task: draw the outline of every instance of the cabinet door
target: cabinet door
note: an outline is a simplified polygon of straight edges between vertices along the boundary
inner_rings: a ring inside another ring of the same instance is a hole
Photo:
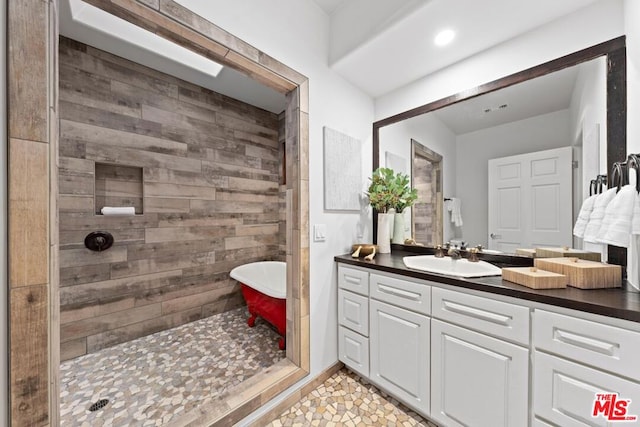
[[[369,334],[369,312],[368,308],[369,302],[368,298],[339,288],[338,293],[338,320],[340,325],[347,327],[356,332],[367,337]]]
[[[377,301],[371,299],[370,304],[370,380],[375,383],[418,412],[428,416],[429,412],[429,386],[430,382],[429,373],[430,321],[428,317]]]
[[[475,427],[524,426],[528,425],[528,350],[522,347],[453,325],[433,319],[432,323],[431,406],[431,418],[441,424],[448,426],[471,426]]]
[[[596,417],[592,416],[597,394],[616,393],[620,399],[631,399],[627,415],[640,416],[640,385],[613,375],[537,351],[534,355],[533,394],[533,406],[535,415],[548,420],[553,423],[564,427],[607,426],[618,424],[614,422],[609,422],[601,413]],[[618,423],[622,425],[637,425],[634,423]]]
[[[365,377],[369,377],[369,340],[365,337],[350,330],[340,325],[338,331],[338,341],[339,359],[347,366]]]

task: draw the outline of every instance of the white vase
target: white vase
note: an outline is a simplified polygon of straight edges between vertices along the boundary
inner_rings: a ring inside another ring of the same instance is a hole
[[[378,228],[377,239],[378,253],[390,253],[391,251],[390,241],[391,237],[390,232],[390,223],[393,224],[393,214],[385,213],[378,213]]]
[[[405,236],[405,220],[404,213],[394,213],[394,222],[392,243],[397,244],[404,244]]]

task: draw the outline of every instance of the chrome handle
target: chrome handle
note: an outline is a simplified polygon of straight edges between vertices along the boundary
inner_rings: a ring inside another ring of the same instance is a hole
[[[496,235],[498,234],[491,233],[490,236],[493,239],[502,239],[502,236],[500,235]]]

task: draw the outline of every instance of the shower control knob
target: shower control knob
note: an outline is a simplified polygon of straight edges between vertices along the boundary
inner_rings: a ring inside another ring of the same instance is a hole
[[[113,235],[111,233],[102,231],[97,231],[88,234],[85,238],[84,243],[86,248],[90,250],[100,252],[109,249],[113,245],[114,241]]]

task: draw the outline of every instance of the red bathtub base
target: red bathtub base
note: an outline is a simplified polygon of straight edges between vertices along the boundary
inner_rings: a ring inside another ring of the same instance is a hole
[[[246,285],[241,283],[241,287],[242,293],[247,305],[250,316],[247,322],[249,327],[253,327],[257,316],[261,317],[276,328],[277,332],[282,336],[279,341],[279,349],[285,350],[286,320],[286,299],[273,298],[262,293]]]

